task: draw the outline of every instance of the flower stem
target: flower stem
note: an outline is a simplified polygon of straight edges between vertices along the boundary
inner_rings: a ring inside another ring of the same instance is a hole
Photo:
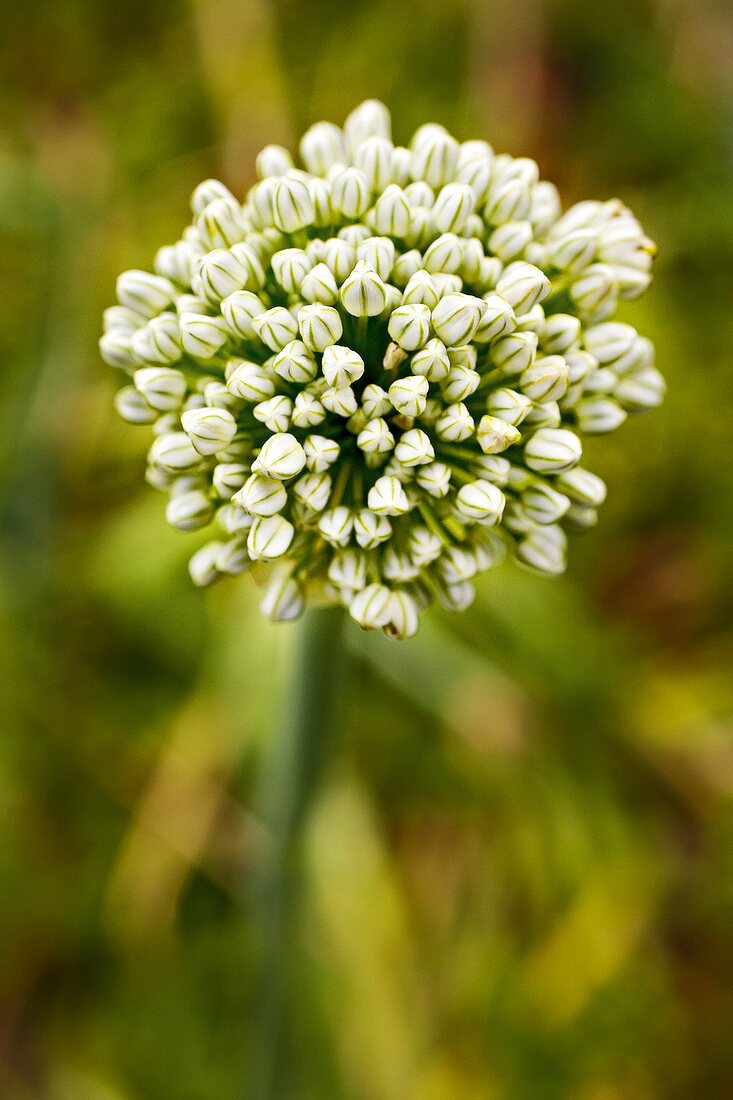
[[[318,782],[320,767],[333,718],[337,691],[341,684],[340,661],[344,611],[336,608],[310,609],[301,623],[292,676],[279,729],[266,762],[262,788],[262,812],[272,832],[273,844],[260,884],[257,899],[262,931],[260,1018],[254,1032],[258,1040],[251,1077],[244,1094],[254,1100],[272,1100],[283,1095],[283,1077],[292,1061],[292,1019],[294,976],[294,919],[297,903],[301,828]]]

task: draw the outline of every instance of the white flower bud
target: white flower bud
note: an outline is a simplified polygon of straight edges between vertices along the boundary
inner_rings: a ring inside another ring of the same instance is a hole
[[[363,589],[355,595],[349,607],[350,616],[361,626],[366,629],[374,629],[386,626],[390,621],[392,610],[392,594],[389,588],[375,582]]]
[[[227,365],[227,388],[237,397],[250,402],[257,403],[274,395],[274,384],[272,380],[258,364],[238,359],[230,359]]]
[[[484,298],[486,309],[480,322],[472,337],[475,342],[483,344],[511,333],[516,327],[516,319],[513,309],[501,295],[492,292],[486,294]]]
[[[381,555],[381,571],[384,577],[393,581],[408,582],[418,577],[420,571],[407,553],[398,552],[393,545],[387,545]]]
[[[460,583],[473,577],[477,571],[477,561],[472,547],[467,543],[462,546],[447,546],[437,563],[438,574],[445,583],[451,585]]]
[[[512,389],[502,388],[492,392],[487,398],[486,407],[490,414],[516,426],[522,422],[531,408],[532,402],[528,396]]]
[[[309,128],[300,140],[299,149],[301,157],[308,171],[315,175],[322,176],[334,165],[345,163],[346,156],[341,129],[328,122],[319,122]]]
[[[330,509],[321,516],[318,523],[318,529],[321,535],[329,545],[336,547],[345,547],[351,536],[354,526],[354,520],[349,508],[342,505]]]
[[[299,293],[305,301],[313,304],[318,303],[330,305],[338,300],[338,287],[333,274],[325,263],[317,263],[304,278],[301,284]]]
[[[561,424],[562,416],[558,403],[554,401],[550,401],[533,405],[523,423],[527,431],[536,431],[542,428],[558,428]]]
[[[605,309],[615,304],[617,292],[617,282],[612,268],[604,264],[596,263],[586,268],[582,275],[571,284],[569,292],[573,301],[581,312],[589,315]]]
[[[203,455],[213,454],[225,447],[233,438],[237,430],[235,418],[226,409],[205,407],[191,409],[184,412],[181,417],[181,423],[196,450]]]
[[[327,574],[332,583],[339,589],[345,589],[354,594],[366,586],[366,561],[365,556],[352,549],[338,550],[334,554],[329,565]]]
[[[490,186],[483,216],[488,225],[499,226],[507,222],[525,219],[530,212],[530,190],[526,182],[518,179],[512,179],[504,181],[498,181]]]
[[[392,536],[392,526],[385,515],[378,515],[366,508],[358,510],[354,520],[354,531],[357,543],[364,549],[372,549]]]
[[[172,526],[182,531],[191,531],[201,529],[209,524],[213,516],[213,504],[210,498],[201,490],[181,493],[171,497],[166,507],[166,520]]]
[[[301,471],[305,465],[306,459],[304,449],[293,435],[288,433],[277,433],[268,438],[262,447],[257,458],[252,465],[252,470],[280,480],[287,480]]]
[[[267,347],[276,352],[281,350],[298,337],[298,323],[290,312],[286,308],[278,306],[267,310],[253,319],[252,326],[257,336]]]
[[[532,188],[530,210],[528,216],[533,225],[535,236],[539,237],[544,235],[555,223],[561,212],[561,204],[559,194],[556,187],[552,183],[545,181],[540,181]]]
[[[116,393],[114,400],[115,406],[120,416],[129,423],[142,425],[154,423],[158,415],[157,410],[151,407],[141,392],[133,386],[125,386]]]
[[[401,301],[403,306],[410,305],[426,305],[431,311],[438,304],[440,297],[432,275],[424,270],[417,270],[410,278],[403,292]]]
[[[232,202],[236,201],[234,197],[225,184],[215,179],[208,179],[200,183],[195,189],[190,200],[192,212],[196,215],[200,214],[205,208],[210,203],[217,199],[225,199]]]
[[[427,378],[420,376],[409,376],[395,380],[389,388],[389,398],[392,405],[396,410],[406,416],[418,416],[425,408],[429,385]]]
[[[441,583],[437,585],[438,596],[444,609],[456,612],[465,610],[473,603],[476,594],[475,589],[470,580],[464,580],[453,584]]]
[[[203,256],[197,263],[192,285],[195,293],[213,304],[217,304],[224,298],[244,288],[250,280],[250,273],[233,252],[227,249],[216,249]],[[256,283],[257,279],[250,282]]]
[[[301,179],[283,176],[276,183],[273,193],[273,221],[277,229],[284,233],[292,233],[312,223],[314,219],[315,213],[312,197],[308,184]]]
[[[250,566],[251,561],[245,540],[239,535],[222,545],[217,552],[216,565],[220,573],[232,575],[240,575]]]
[[[598,367],[588,373],[584,381],[583,388],[583,396],[594,396],[610,394],[618,382],[618,378],[613,370],[609,368]],[[572,408],[577,404],[578,396],[573,403]]]
[[[403,433],[395,448],[395,457],[401,466],[410,467],[422,465],[432,462],[435,456],[434,449],[429,437],[422,429],[409,429]]]
[[[331,493],[332,483],[331,476],[325,472],[319,473],[309,473],[302,476],[294,483],[293,490],[295,498],[314,512],[320,512],[326,507]]]
[[[294,534],[294,527],[282,516],[276,514],[256,519],[249,531],[247,539],[247,549],[250,556],[253,560],[273,560],[285,554],[291,544]]]
[[[409,511],[409,503],[403,487],[397,477],[385,475],[379,478],[368,492],[367,502],[370,510],[378,515],[396,516],[401,515]]]
[[[555,355],[536,359],[521,373],[520,382],[523,392],[534,402],[545,402],[554,401],[563,396],[567,390],[568,384],[568,367],[563,357]]]
[[[417,632],[419,620],[419,608],[415,599],[406,591],[400,589],[392,592],[388,606],[389,618],[383,627],[384,633],[391,638],[402,639],[413,637]]]
[[[393,237],[403,238],[408,234],[411,222],[411,212],[409,203],[401,187],[391,183],[380,193],[374,208],[374,228],[378,233],[387,234]]]
[[[630,351],[638,337],[636,330],[630,325],[618,322],[605,322],[586,329],[583,334],[583,343],[586,350],[601,364],[615,363]]]
[[[515,554],[518,561],[536,571],[552,576],[559,575],[566,569],[566,537],[561,529],[553,525],[537,527],[528,535],[519,542],[515,550]]]
[[[505,497],[499,488],[491,482],[484,480],[478,480],[462,486],[456,497],[455,506],[457,513],[462,517],[471,521],[489,525],[500,522],[505,504]]]
[[[236,291],[222,300],[220,305],[221,311],[230,332],[235,336],[240,336],[250,340],[256,339],[257,335],[252,324],[253,320],[265,313],[266,308],[257,295],[248,291]]]
[[[486,309],[486,303],[481,299],[460,293],[449,294],[441,300],[432,312],[432,324],[436,334],[447,347],[466,344],[472,337]]]
[[[445,346],[441,340],[433,339],[426,343],[424,347],[413,356],[410,362],[411,371],[416,375],[422,375],[427,378],[429,382],[439,382],[447,376],[451,368],[451,363]]]
[[[433,462],[427,465],[419,467],[416,473],[416,483],[430,495],[438,498],[443,497],[448,493],[450,486],[450,468],[442,462]]]
[[[544,326],[540,336],[540,341],[543,351],[547,354],[564,353],[579,342],[581,331],[580,320],[576,317],[568,314],[558,313],[545,318]]]
[[[270,144],[263,148],[257,155],[255,163],[258,176],[262,179],[273,176],[282,176],[293,167],[292,157],[287,149],[280,145]]]
[[[492,253],[506,263],[515,259],[521,255],[532,240],[533,232],[532,225],[528,220],[506,222],[493,231],[488,242],[488,247]]]
[[[201,457],[194,447],[189,438],[184,432],[172,432],[158,436],[154,441],[149,453],[150,462],[172,472],[179,472],[197,468],[201,462]]]
[[[131,342],[134,331],[121,328],[113,328],[103,334],[98,343],[100,353],[105,362],[114,367],[129,369],[139,364],[139,359],[132,350]]]
[[[191,579],[196,586],[203,587],[212,584],[220,575],[217,565],[217,558],[222,546],[222,542],[210,542],[199,549],[191,558],[189,562],[189,572]]]
[[[431,133],[425,133],[417,144],[411,143],[413,151],[410,177],[414,180],[424,180],[434,189],[453,180],[458,159],[459,146],[457,141],[444,130],[435,128]]]
[[[266,425],[271,432],[285,432],[290,425],[293,409],[293,402],[288,396],[275,394],[276,395],[256,405],[252,411],[255,418]]]
[[[133,377],[136,388],[150,407],[160,412],[177,411],[181,406],[187,390],[187,381],[181,372],[172,368],[150,366],[137,369]]]
[[[306,391],[302,391],[295,396],[292,415],[292,423],[295,428],[310,428],[323,422],[326,418],[326,411],[320,400],[313,394]]]
[[[623,408],[629,412],[638,413],[643,412],[660,404],[666,392],[666,384],[663,376],[656,368],[649,366],[637,371],[633,371],[624,377],[614,389],[614,396]]]
[[[333,344],[323,350],[322,367],[323,374],[330,387],[338,389],[348,386],[363,376],[365,368],[364,361],[358,353],[347,347]]]
[[[249,467],[239,463],[227,463],[218,464],[213,470],[212,479],[213,486],[218,495],[224,500],[230,500],[243,486],[249,473]]]
[[[487,415],[480,420],[476,433],[477,439],[482,450],[485,454],[498,454],[515,444],[520,438],[520,432],[514,425],[498,417]]]
[[[424,269],[433,274],[455,274],[462,268],[465,245],[461,238],[452,233],[444,233],[430,244],[424,254]],[[461,284],[459,280],[458,290]]]
[[[357,218],[368,208],[370,188],[364,173],[354,166],[341,169],[331,180],[331,202],[334,210],[346,218]]]
[[[341,318],[337,310],[330,306],[319,304],[311,304],[300,307],[298,318],[298,327],[304,344],[312,352],[323,352],[336,342],[341,337],[343,330]]]
[[[304,278],[313,267],[313,263],[305,251],[299,248],[288,248],[279,251],[272,256],[271,261],[272,270],[279,285],[289,294],[297,293]]]
[[[571,504],[570,499],[564,494],[549,486],[537,483],[529,486],[522,494],[522,506],[525,513],[531,521],[542,525],[555,523],[564,516]]]
[[[293,340],[282,349],[274,358],[273,365],[275,372],[286,381],[300,385],[306,384],[314,379],[318,372],[318,366],[302,341]]]
[[[627,419],[627,412],[612,399],[603,397],[591,397],[579,400],[575,406],[575,412],[579,431],[588,434],[603,434],[615,430]]]
[[[304,597],[294,577],[288,572],[282,572],[278,571],[272,576],[267,585],[259,605],[260,610],[271,622],[287,622],[292,621],[301,615],[305,606]]]
[[[365,454],[375,453],[380,454],[389,452],[394,446],[395,442],[394,437],[384,419],[377,417],[369,420],[357,437],[357,445]]]
[[[340,297],[342,303],[347,312],[356,317],[369,317],[379,315],[384,309],[387,302],[387,293],[385,285],[375,270],[364,261],[359,261],[341,286]]]
[[[497,283],[496,290],[512,307],[516,315],[526,312],[550,293],[550,285],[549,281],[542,271],[532,265],[522,261],[516,261],[508,266]]]
[[[237,493],[233,497],[234,503],[240,506],[253,516],[260,517],[275,515],[283,509],[287,502],[287,494],[282,482],[276,479],[258,474],[252,474]]]
[[[181,358],[181,339],[179,321],[174,313],[162,313],[130,334],[130,348],[140,362],[154,364],[173,364]]]
[[[222,317],[210,317],[197,313],[187,311],[180,315],[179,320],[182,346],[184,351],[194,358],[206,360],[212,358],[216,353],[227,341],[228,333],[226,322]]]
[[[560,270],[573,274],[583,271],[591,262],[595,254],[598,238],[596,230],[588,228],[579,228],[561,236],[553,234],[547,245],[549,264]]]
[[[436,199],[433,209],[433,220],[436,227],[441,233],[452,232],[460,232],[464,227],[469,216],[475,211],[476,197],[471,187],[464,183],[450,183],[442,188]]]
[[[436,560],[442,552],[443,544],[439,536],[424,526],[412,527],[408,536],[407,549],[413,562],[420,568]]]
[[[378,135],[373,135],[356,145],[353,154],[353,163],[364,175],[371,191],[381,192],[391,181],[393,177],[394,149],[392,142],[385,137]]]
[[[579,439],[571,432],[565,429],[540,428],[528,441],[524,450],[525,461],[528,467],[538,473],[554,474],[572,469],[580,461],[582,449]]]
[[[346,418],[352,417],[357,410],[358,405],[355,393],[349,385],[341,388],[328,387],[323,393],[321,399],[325,408],[336,415]]]
[[[606,499],[606,485],[599,477],[579,467],[559,474],[556,482],[558,489],[568,496],[573,503],[591,506],[597,509]]]
[[[222,248],[226,249],[241,241],[245,234],[242,208],[236,200],[223,198],[212,200],[195,219],[195,223],[199,239],[209,249]]]
[[[389,277],[394,265],[396,253],[394,243],[387,237],[370,236],[357,245],[357,259],[364,261],[375,270],[381,279],[385,282]]]
[[[491,347],[491,360],[506,378],[521,374],[533,362],[538,344],[537,334],[530,332],[515,332],[497,340]]]
[[[435,424],[435,431],[439,438],[447,442],[457,442],[467,439],[472,435],[475,428],[474,420],[464,403],[455,403],[444,407],[442,413]]]
[[[541,305],[537,303],[527,311],[520,314],[517,320],[517,330],[521,331],[532,332],[539,338],[544,332],[545,326],[545,315]]]
[[[144,318],[151,318],[169,305],[176,295],[175,287],[168,279],[139,270],[129,270],[121,274],[117,279],[116,290],[119,303]]]
[[[313,472],[319,473],[325,470],[338,459],[340,452],[339,444],[333,439],[313,434],[307,437],[303,445],[307,468]]]
[[[375,99],[371,99],[363,102],[349,114],[344,125],[344,138],[347,151],[353,154],[356,147],[372,136],[378,136],[391,140],[391,118],[389,110],[383,103]]]
[[[391,282],[398,287],[405,289],[414,275],[422,269],[423,258],[420,252],[415,248],[397,256],[391,275]]]
[[[396,343],[406,350],[412,351],[423,346],[426,342],[430,333],[431,317],[431,311],[427,305],[403,305],[394,310],[389,319],[388,328],[389,334]]]
[[[475,371],[465,366],[460,365],[451,368],[447,376],[441,383],[441,391],[444,400],[452,403],[464,401],[477,389],[481,381],[481,376]]]
[[[345,241],[357,249],[365,241],[372,237],[372,229],[364,224],[351,224],[343,227],[338,231],[338,238]]]
[[[482,479],[490,481],[500,487],[507,486],[511,465],[506,458],[497,454],[485,454],[481,453],[470,464],[471,472]]]
[[[381,416],[392,411],[393,407],[389,397],[382,387],[375,384],[370,384],[364,388],[362,395],[362,408],[365,414],[368,419]]]

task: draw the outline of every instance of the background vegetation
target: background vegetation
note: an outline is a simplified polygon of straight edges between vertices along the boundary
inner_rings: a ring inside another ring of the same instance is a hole
[[[177,238],[194,184],[216,174],[240,194],[253,180],[254,154],[267,141],[290,143],[316,118],[339,120],[362,98],[375,94],[391,104],[398,140],[427,118],[537,161],[567,200],[622,195],[661,247],[653,289],[622,314],[655,340],[670,392],[663,409],[586,448],[611,490],[599,528],[574,541],[567,577],[549,582],[504,566],[482,580],[477,606],[462,616],[431,615],[416,641],[401,645],[350,630],[340,720],[304,830],[276,1096],[318,1100],[722,1100],[733,1096],[733,742],[732,266],[733,262],[733,14],[724,0],[430,0],[325,0],[311,5],[289,0],[40,0],[3,8],[0,215],[7,247],[0,269],[0,716],[0,1055],[1,1095],[16,1100],[225,1100],[249,1094],[273,1040],[270,988],[257,966],[266,935],[250,891],[270,841],[257,807],[256,783],[282,701],[293,631],[261,622],[246,578],[202,595],[185,575],[190,539],[166,528],[161,500],[142,480],[147,431],[130,429],[112,413],[115,374],[98,359],[95,339],[119,269],[148,265],[158,244]]]

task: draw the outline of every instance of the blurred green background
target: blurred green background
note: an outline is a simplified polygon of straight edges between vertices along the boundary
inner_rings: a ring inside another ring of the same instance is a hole
[[[349,630],[339,718],[303,830],[297,903],[288,932],[290,976],[275,1096],[303,1100],[727,1100],[733,1095],[733,569],[733,311],[733,10],[725,0],[458,0],[297,3],[293,0],[42,0],[3,8],[0,204],[5,259],[0,266],[0,831],[0,1095],[16,1100],[228,1100],[248,1094],[272,1037],[259,959],[267,932],[248,889],[268,855],[269,834],[256,808],[258,779],[283,702],[294,631],[262,622],[248,578],[203,593],[190,586],[185,567],[192,541],[165,526],[162,500],[142,479],[148,431],[123,424],[111,409],[118,378],[99,359],[95,342],[120,269],[150,266],[155,248],[178,237],[195,183],[216,174],[240,195],[252,183],[255,152],[269,140],[288,144],[321,116],[338,122],[367,95],[390,104],[398,141],[429,118],[516,155],[532,155],[568,202],[621,195],[661,247],[652,289],[620,314],[654,339],[670,391],[663,408],[586,447],[589,463],[610,485],[599,528],[573,541],[568,575],[550,582],[502,565],[481,581],[476,607],[459,617],[433,613],[409,644]]]

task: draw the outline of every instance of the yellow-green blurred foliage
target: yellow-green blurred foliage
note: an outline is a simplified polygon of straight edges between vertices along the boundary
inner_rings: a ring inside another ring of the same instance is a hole
[[[291,143],[312,120],[342,117],[366,95],[390,104],[399,141],[428,118],[537,162],[568,201],[621,195],[661,247],[653,288],[621,315],[654,339],[670,391],[664,408],[587,447],[589,463],[610,485],[599,527],[572,543],[568,576],[549,582],[504,565],[482,580],[477,605],[462,616],[429,615],[417,640],[400,645],[350,630],[343,708],[304,832],[290,1021],[280,1096],[300,1100],[727,1100],[733,1093],[733,741],[733,483],[733,310],[733,13],[726,0],[377,0],[167,0],[40,0],[3,6],[0,129],[0,221],[6,245],[0,271],[0,715],[0,1051],[1,1095],[16,1100],[230,1100],[244,1094],[263,1039],[256,916],[246,902],[247,883],[268,852],[268,833],[252,807],[259,762],[280,709],[294,631],[262,622],[248,577],[203,594],[189,584],[185,564],[193,540],[165,527],[162,499],[142,481],[148,430],[127,427],[112,411],[115,374],[99,360],[95,340],[119,270],[150,264],[157,245],[177,239],[195,183],[216,174],[239,194],[252,182],[255,151],[268,141]]]

